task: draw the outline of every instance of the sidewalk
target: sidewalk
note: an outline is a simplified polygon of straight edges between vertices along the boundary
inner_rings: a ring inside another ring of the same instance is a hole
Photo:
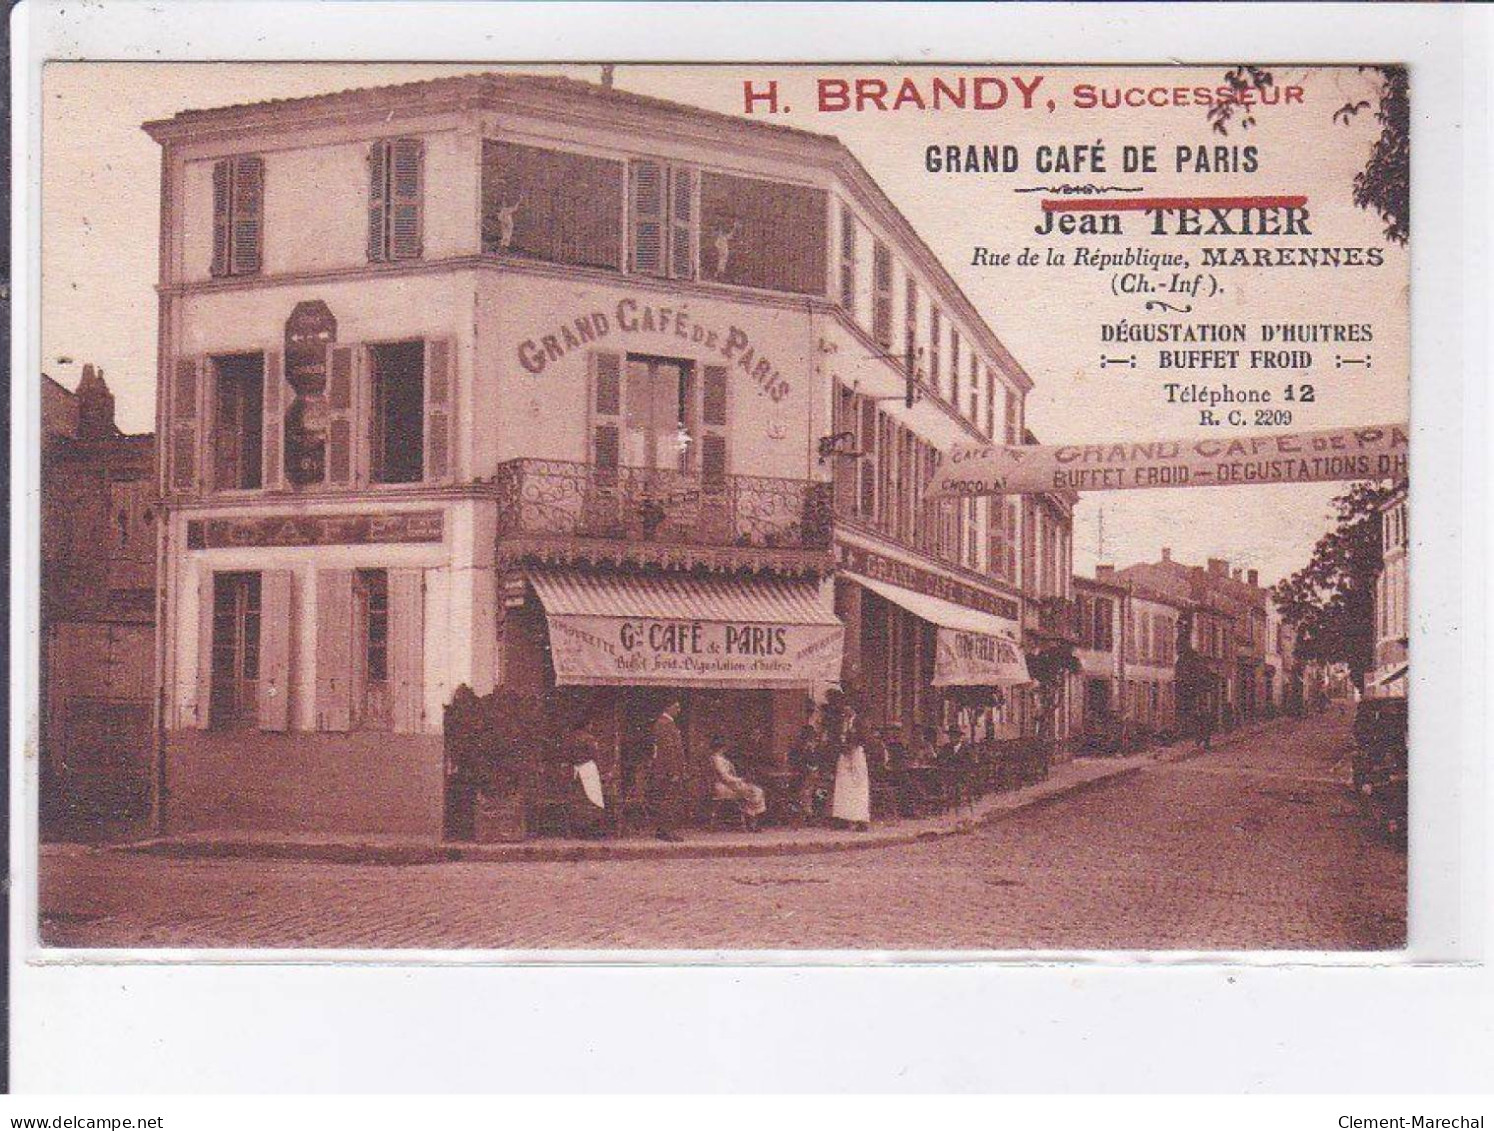
[[[403,838],[367,836],[351,838],[304,834],[235,832],[190,834],[119,845],[112,851],[139,852],[186,858],[248,858],[311,860],[349,864],[414,865],[453,861],[480,862],[575,861],[783,856],[883,848],[968,833],[984,822],[1143,771],[1149,764],[1209,756],[1187,740],[1125,757],[1080,758],[1055,766],[1046,780],[1017,790],[987,795],[972,804],[936,816],[876,823],[865,833],[818,827],[769,827],[754,835],[741,831],[692,831],[683,842],[669,843],[648,837],[602,840],[547,838],[511,844],[437,843]],[[1280,719],[1249,725],[1215,738],[1215,750],[1261,734],[1288,720]]]

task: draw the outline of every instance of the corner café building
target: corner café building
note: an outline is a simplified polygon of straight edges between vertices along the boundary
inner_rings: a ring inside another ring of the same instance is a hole
[[[985,581],[985,512],[971,501],[915,517],[916,478],[951,439],[1019,428],[1026,379],[860,166],[836,141],[559,78],[477,75],[184,114],[145,126],[162,148],[159,398],[162,624],[158,639],[164,822],[169,832],[234,829],[441,836],[447,775],[442,714],[458,688],[561,692],[599,719],[614,790],[664,703],[680,698],[687,744],[698,756],[717,732],[755,758],[784,754],[817,695],[840,683],[915,711],[938,682],[1023,678],[1015,587]],[[908,366],[925,393],[912,409],[878,399],[903,390],[904,358],[890,355],[893,274],[907,299]]]

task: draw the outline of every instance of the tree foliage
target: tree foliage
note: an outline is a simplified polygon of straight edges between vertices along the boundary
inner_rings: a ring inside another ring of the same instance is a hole
[[[1375,629],[1375,583],[1383,563],[1379,506],[1392,494],[1393,486],[1359,481],[1333,500],[1337,525],[1318,540],[1308,564],[1272,588],[1272,595],[1285,622],[1296,631],[1296,654],[1299,659],[1346,663],[1356,686],[1363,687],[1364,676],[1374,665]]]
[[[1374,99],[1350,100],[1333,112],[1332,121],[1347,126],[1361,113],[1374,107],[1374,118],[1382,129],[1365,165],[1353,180],[1352,199],[1358,207],[1377,211],[1384,223],[1385,239],[1404,245],[1408,241],[1410,220],[1409,163],[1410,129],[1408,72],[1403,65],[1362,66],[1360,70],[1377,76],[1377,93]],[[1224,136],[1232,123],[1247,131],[1257,123],[1254,108],[1238,100],[1214,103],[1206,114],[1215,131]],[[1223,83],[1237,94],[1270,90],[1276,83],[1272,71],[1243,63],[1225,72]]]
[[[1040,736],[1051,737],[1052,716],[1056,710],[1066,675],[1080,672],[1081,666],[1073,645],[1059,641],[1027,655],[1028,675],[1036,682],[1039,713]]]

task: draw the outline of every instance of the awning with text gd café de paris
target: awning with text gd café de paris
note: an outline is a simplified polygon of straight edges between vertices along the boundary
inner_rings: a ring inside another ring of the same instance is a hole
[[[917,617],[937,627],[933,687],[973,686],[1011,687],[1031,683],[1020,641],[1020,626],[1013,621],[893,584],[846,572],[846,577]]]
[[[544,608],[557,686],[668,686],[728,689],[820,689],[840,683],[844,630],[820,584],[813,581],[607,574],[570,570],[533,571],[527,576]]]

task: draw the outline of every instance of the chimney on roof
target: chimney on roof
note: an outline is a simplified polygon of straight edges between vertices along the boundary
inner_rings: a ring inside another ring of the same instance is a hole
[[[1108,582],[1113,582],[1115,579],[1116,570],[1114,565],[1104,564],[1095,566],[1095,572],[1096,580]]]
[[[1249,585],[1253,587],[1259,587],[1259,574],[1257,569],[1249,569],[1247,572],[1247,580]]]
[[[1214,576],[1227,578],[1229,575],[1229,563],[1227,559],[1211,558],[1207,559],[1207,570],[1210,575]]]
[[[1239,567],[1232,570],[1231,576],[1233,580],[1237,582],[1243,581],[1243,571]]]
[[[103,371],[90,364],[84,364],[80,382],[76,392],[78,399],[78,426],[77,433],[80,439],[89,440],[106,439],[116,434],[114,398],[105,382]]]
[[[1161,550],[1161,561],[1165,563],[1170,563],[1172,560],[1172,551],[1171,547],[1163,547]]]
[[[615,64],[604,64],[601,68],[601,85],[604,89],[609,90],[613,89]]]

